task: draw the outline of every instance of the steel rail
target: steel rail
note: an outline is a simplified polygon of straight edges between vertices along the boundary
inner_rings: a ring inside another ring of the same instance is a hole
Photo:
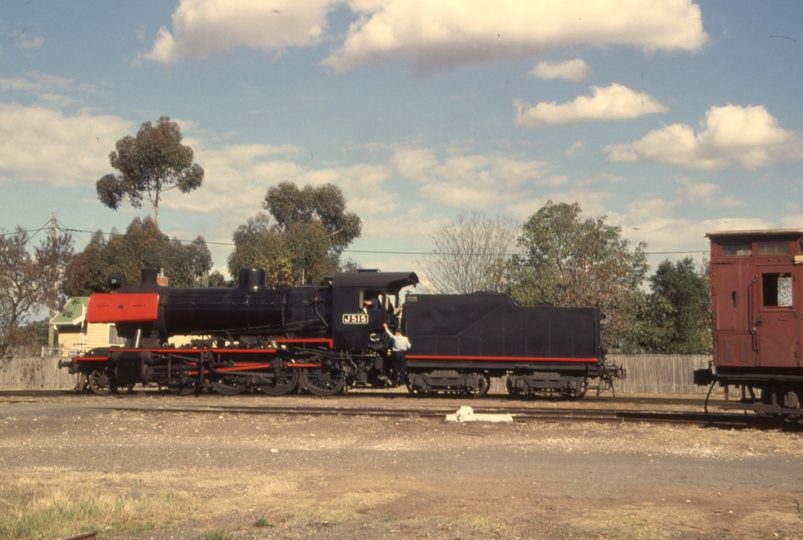
[[[676,411],[654,412],[590,409],[509,408],[505,407],[473,407],[475,414],[510,414],[514,422],[520,423],[537,422],[576,422],[665,424],[689,425],[702,427],[772,429],[785,426],[773,418],[755,415],[724,413],[695,413]],[[455,413],[455,408],[400,408],[303,406],[299,407],[277,406],[236,406],[160,407],[156,408],[144,407],[117,406],[101,408],[107,410],[153,413],[218,414],[271,414],[323,416],[414,417],[432,419],[445,419],[446,415]]]

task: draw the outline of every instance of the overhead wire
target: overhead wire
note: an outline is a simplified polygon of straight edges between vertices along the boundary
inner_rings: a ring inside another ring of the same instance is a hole
[[[454,256],[459,253],[438,252],[375,250],[343,249],[342,253],[352,253],[386,255],[442,256]],[[83,233],[94,234],[98,232],[105,236],[111,237],[120,236],[125,236],[125,233],[105,232],[100,229],[96,230],[90,230],[78,229],[64,226],[58,219],[55,225],[59,231],[67,233]],[[709,250],[683,250],[681,251],[642,251],[646,255],[669,255],[692,254],[708,254]],[[25,232],[32,232],[35,234],[29,238],[29,241],[40,232],[50,227],[49,219],[43,226],[37,229],[19,229]],[[209,245],[226,246],[235,246],[235,242],[209,241],[204,240],[205,244]],[[179,242],[189,244],[196,241],[173,238]],[[498,254],[494,253],[489,256],[496,256],[501,255],[505,257],[510,257],[514,255],[510,253]],[[0,233],[0,236],[9,236],[17,233]],[[89,244],[87,240],[80,238],[84,243]]]

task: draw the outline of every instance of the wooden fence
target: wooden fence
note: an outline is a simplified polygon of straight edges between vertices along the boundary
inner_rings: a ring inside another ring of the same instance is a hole
[[[0,364],[0,390],[21,389],[35,390],[40,389],[54,390],[71,389],[76,385],[76,376],[69,374],[67,369],[58,369],[58,361],[66,359],[55,356],[49,357],[38,357],[26,358],[18,357],[11,360],[3,360]]]
[[[615,381],[616,394],[686,394],[705,393],[708,387],[698,387],[693,384],[693,371],[707,366],[711,357],[706,355],[608,355],[608,365],[616,364],[627,369],[627,379]],[[58,369],[59,357],[35,357],[33,358],[16,358],[10,361],[4,361],[0,367],[0,389],[70,389],[75,386],[76,378],[68,374],[68,369]],[[494,378],[491,388],[492,393],[506,393],[504,382]]]
[[[692,394],[705,393],[709,390],[707,386],[700,387],[693,384],[693,371],[697,369],[706,368],[712,359],[711,355],[659,355],[646,354],[642,355],[608,355],[607,360],[608,365],[615,364],[626,369],[626,380],[615,380],[614,387],[617,394]]]

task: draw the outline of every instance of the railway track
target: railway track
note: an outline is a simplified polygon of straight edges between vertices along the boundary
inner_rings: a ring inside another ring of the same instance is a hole
[[[111,399],[174,398],[178,396],[169,392],[152,389],[136,389],[131,393],[122,392],[112,396],[98,396],[88,393],[77,393],[70,390],[0,390],[0,401],[10,398],[39,398],[62,397],[67,398],[96,397],[100,399]],[[701,394],[697,397],[672,396],[668,397],[644,396],[586,396],[581,403],[631,404],[656,405],[678,405],[703,406],[705,395]],[[383,398],[391,400],[417,400],[422,399],[404,392],[372,391],[363,390],[330,397],[326,399],[352,399],[357,400],[371,398]],[[252,399],[256,401],[269,401],[276,398],[259,394],[242,394],[225,399]],[[506,394],[491,394],[473,403],[481,404],[484,400],[508,400],[521,402],[522,398],[512,398]],[[213,392],[190,396],[197,399],[212,399],[225,397]],[[464,400],[466,396],[454,395],[443,395],[436,398],[445,402],[457,400]],[[544,397],[529,402],[559,402],[559,399]],[[292,394],[285,399],[294,399]]]
[[[774,418],[750,414],[722,413],[696,413],[676,411],[653,412],[598,409],[510,407],[479,407],[472,407],[475,414],[510,414],[514,422],[522,423],[535,422],[546,422],[641,423],[687,425],[728,429],[775,429],[786,426],[791,428],[794,424],[785,424]],[[152,407],[122,406],[101,407],[118,411],[161,413],[253,415],[369,416],[376,417],[405,417],[443,420],[446,416],[455,412],[455,407],[354,407],[332,406],[247,406],[238,405],[208,406],[171,406]]]
[[[164,392],[142,391],[105,398],[66,391],[21,391],[0,391],[0,402],[13,403],[23,399],[27,402],[43,398],[62,397],[71,401],[75,398],[93,397],[91,408],[154,413],[228,414],[336,415],[345,416],[408,417],[442,420],[458,408],[454,403],[460,398],[449,396],[444,398],[441,405],[418,404],[414,406],[405,406],[400,403],[416,403],[419,399],[404,393],[362,392],[327,399],[337,399],[338,403],[324,405],[286,404],[293,401],[292,395],[277,403],[269,397],[244,395],[237,398],[223,398],[215,394],[203,394],[189,398],[183,398]],[[669,397],[638,396],[606,397],[601,398],[589,397],[583,402],[614,406],[618,404],[641,404],[648,410],[624,410],[611,407],[603,409],[518,406],[519,400],[509,400],[510,406],[482,406],[483,400],[470,400],[475,414],[510,414],[515,422],[548,422],[643,423],[689,425],[730,429],[801,429],[800,417],[783,419],[775,416],[738,412],[702,412],[649,410],[650,406],[699,405],[702,410],[703,399],[673,396]],[[384,398],[389,405],[377,406],[358,403],[379,397]],[[238,402],[223,405],[212,403],[216,398]],[[356,405],[340,405],[345,400]],[[507,396],[499,396],[503,401]]]

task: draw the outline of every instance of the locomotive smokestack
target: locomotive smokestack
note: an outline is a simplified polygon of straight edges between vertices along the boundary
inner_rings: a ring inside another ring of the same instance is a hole
[[[253,290],[265,287],[267,275],[266,270],[262,268],[243,268],[239,270],[238,281],[238,288],[245,290]]]

